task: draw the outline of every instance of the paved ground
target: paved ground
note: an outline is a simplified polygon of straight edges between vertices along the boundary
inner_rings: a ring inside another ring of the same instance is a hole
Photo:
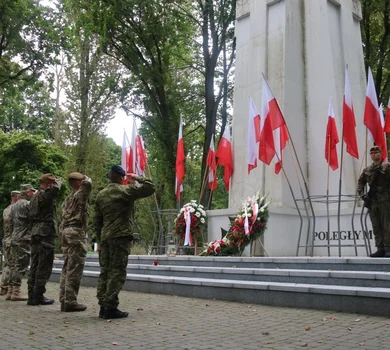
[[[98,308],[95,296],[95,288],[81,287],[79,301],[88,304],[88,311],[80,313],[64,313],[59,311],[59,303],[44,307],[28,306],[23,302],[9,302],[0,296],[0,349],[71,349],[78,350],[99,349],[216,349],[273,349],[277,350],[306,348],[323,350],[328,349],[390,349],[390,319],[312,310],[281,308],[247,304],[128,292],[121,292],[120,297],[121,303],[120,308],[130,312],[129,318],[118,320],[102,320],[97,317]],[[49,283],[46,297],[58,297],[58,283]]]

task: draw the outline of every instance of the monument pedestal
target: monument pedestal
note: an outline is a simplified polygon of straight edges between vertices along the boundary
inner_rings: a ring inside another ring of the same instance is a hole
[[[328,180],[328,166],[324,156],[324,150],[329,98],[331,96],[340,139],[342,135],[342,105],[344,90],[345,67],[348,63],[351,90],[357,125],[356,130],[358,140],[365,140],[365,130],[362,119],[364,109],[366,84],[360,27],[361,9],[359,0],[238,0],[236,28],[237,48],[234,100],[233,135],[234,170],[229,199],[229,212],[236,213],[244,197],[251,196],[260,189],[269,195],[271,202],[269,226],[264,238],[265,249],[272,255],[296,255],[300,222],[289,184],[296,199],[309,196],[305,191],[304,180],[310,194],[339,193],[340,170],[330,171]],[[275,96],[283,112],[291,137],[283,153],[283,162],[285,173],[274,174],[274,161],[269,167],[258,161],[258,165],[248,176],[247,165],[247,131],[250,96],[260,111],[262,74],[266,75]],[[343,169],[341,194],[356,194],[356,183],[363,164],[345,152],[343,159]],[[353,203],[342,203],[340,235],[352,229],[347,229],[346,222],[350,221]],[[326,231],[323,222],[327,217],[320,214],[314,235]],[[333,215],[338,205],[332,204],[330,218],[332,230],[336,230],[337,215]],[[323,205],[313,202],[313,213],[322,213]],[[365,145],[362,141],[359,145],[360,160],[364,158]],[[309,255],[329,255],[315,248]],[[209,234],[212,226],[216,216],[211,215],[209,223]],[[343,248],[342,255],[351,255],[349,248]],[[304,207],[300,201],[301,212],[306,215]],[[300,176],[299,165],[302,171],[304,179]],[[332,249],[334,256],[340,253]],[[339,157],[341,148],[339,143],[338,149]],[[308,254],[301,251],[299,255]]]

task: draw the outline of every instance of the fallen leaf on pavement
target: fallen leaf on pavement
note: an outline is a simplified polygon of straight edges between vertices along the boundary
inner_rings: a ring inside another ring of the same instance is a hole
[[[267,336],[271,334],[268,332],[263,332],[262,335],[263,335]]]
[[[300,346],[302,347],[308,347],[308,345],[309,344],[305,343]]]
[[[358,322],[362,320],[358,318],[358,319],[355,320],[355,322]]]
[[[311,331],[312,330],[311,326],[308,326],[303,329],[306,331]]]
[[[112,345],[118,345],[118,343],[116,342],[112,342]]]

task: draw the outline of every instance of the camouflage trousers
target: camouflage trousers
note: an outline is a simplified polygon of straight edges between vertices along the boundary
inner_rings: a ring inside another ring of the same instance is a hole
[[[55,240],[54,236],[45,237],[47,236],[33,236],[31,240],[31,260],[30,271],[28,281],[28,293],[29,299],[36,298],[41,298],[46,291],[46,284],[50,277],[52,271],[54,256]]]
[[[128,261],[129,248],[132,237],[119,237],[121,238],[109,239],[103,242],[100,245],[101,250],[99,254],[100,274],[98,279],[97,292],[97,296],[99,303],[99,305],[107,309],[113,309],[118,307],[119,303],[118,295],[121,290],[126,279],[126,269]]]
[[[60,290],[59,299],[61,303],[63,302],[68,305],[77,303],[77,297],[84,268],[87,252],[87,248],[86,235],[84,230],[77,228],[73,228],[69,227],[64,229],[62,233],[62,250],[64,258],[64,263],[61,275],[60,284]]]
[[[20,241],[18,242],[12,241],[11,246],[11,258],[13,262],[13,265],[11,269],[11,273],[9,285],[12,286],[21,286],[22,282],[22,279],[25,275],[29,265],[30,261],[30,240],[26,241]]]
[[[373,201],[370,209],[369,214],[372,224],[376,247],[380,250],[386,249],[384,250],[390,251],[390,201],[382,202],[377,202]]]
[[[4,261],[2,275],[1,283],[0,287],[5,287],[9,285],[9,281],[10,281],[12,267],[13,265],[11,255],[11,243],[6,241],[3,245],[3,249]]]

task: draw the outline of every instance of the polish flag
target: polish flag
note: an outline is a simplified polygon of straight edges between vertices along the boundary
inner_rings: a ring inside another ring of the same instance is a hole
[[[126,172],[129,173],[133,173],[138,174],[137,170],[136,161],[136,139],[137,133],[135,119],[133,118],[132,132],[132,136],[130,142],[130,146],[128,155],[127,160],[127,165]]]
[[[213,137],[215,135],[212,135],[210,143],[210,147],[208,153],[206,163],[209,168],[208,171],[208,181],[210,190],[213,191],[217,188],[217,183],[216,170],[217,168],[215,151]]]
[[[388,155],[384,151],[386,148],[386,140],[384,136],[383,128],[379,111],[379,107],[376,92],[373,78],[371,69],[369,67],[368,74],[368,79],[366,95],[366,99],[364,115],[364,123],[368,130],[368,135],[369,139],[382,149],[382,160],[386,159]]]
[[[339,140],[334,113],[330,99],[329,103],[328,114],[328,119],[326,132],[325,153],[325,158],[330,167],[335,171],[338,167],[338,158],[336,145],[339,143]]]
[[[224,183],[227,190],[229,191],[229,185],[230,179],[233,173],[233,163],[232,148],[230,136],[230,129],[227,123],[223,135],[220,141],[216,152],[216,156],[218,159],[217,164],[218,164],[224,167]]]
[[[282,126],[277,129],[276,128],[275,137],[275,144],[276,148],[277,160],[275,164],[275,174],[279,174],[282,168],[282,152],[283,150],[286,146],[287,142],[289,139],[288,131],[285,123]]]
[[[182,135],[182,121],[180,118],[179,131],[177,148],[176,161],[176,176],[175,191],[176,197],[179,201],[181,197],[181,193],[183,190],[183,181],[185,174],[185,168],[184,164],[185,160],[184,143]]]
[[[145,174],[145,170],[147,163],[147,157],[145,148],[143,140],[141,135],[137,134],[139,133],[137,131],[136,142],[136,154],[137,174],[139,175],[143,175]]]
[[[385,126],[385,122],[383,112],[383,105],[381,104],[379,108],[379,113],[381,121],[381,123],[383,130],[384,130]],[[388,161],[387,153],[388,155],[387,148],[387,144],[385,141],[385,148],[382,148],[382,152],[383,153],[381,154],[385,153],[385,157],[382,156],[382,160],[386,162]],[[386,141],[386,135],[385,131],[383,131],[384,137]]]
[[[384,130],[386,133],[390,133],[390,98],[389,98],[386,114],[385,125]]]
[[[356,132],[356,125],[354,111],[352,102],[350,84],[348,76],[348,66],[346,66],[345,73],[345,87],[343,103],[343,138],[346,145],[346,151],[352,156],[359,159],[359,155],[357,143]]]
[[[266,164],[269,165],[277,152],[275,145],[273,131],[285,125],[284,118],[280,110],[276,100],[265,78],[264,77],[262,87],[262,101],[260,114],[261,124],[260,130],[261,130],[260,136],[259,155],[259,159]],[[279,151],[281,151],[284,147],[282,149],[282,140],[288,141],[286,140],[285,135],[281,135],[285,130],[280,130],[278,143]]]
[[[248,163],[248,173],[249,175],[251,170],[257,167],[257,150],[258,148],[256,144],[260,139],[260,115],[254,102],[250,96],[249,109],[248,135],[247,155]]]

